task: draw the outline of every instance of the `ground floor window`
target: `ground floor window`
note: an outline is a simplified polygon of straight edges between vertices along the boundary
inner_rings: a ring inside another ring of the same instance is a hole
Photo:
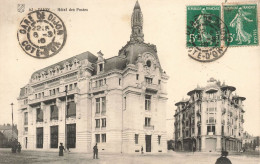
[[[76,124],[67,124],[67,147],[71,148],[75,148],[76,146]]]
[[[158,135],[158,145],[162,144],[161,143],[161,137],[162,136]]]
[[[96,143],[100,143],[100,134],[95,134],[95,137]]]
[[[51,148],[58,148],[58,126],[52,126],[50,127],[51,139]]]
[[[135,134],[135,144],[138,144],[138,140],[139,136],[138,134]]]
[[[36,129],[37,136],[36,143],[37,148],[43,148],[43,127],[40,127]]]
[[[105,143],[106,141],[106,134],[102,134],[102,142]]]

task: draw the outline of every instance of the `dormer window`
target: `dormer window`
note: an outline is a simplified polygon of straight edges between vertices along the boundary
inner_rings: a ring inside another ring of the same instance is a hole
[[[154,79],[146,77],[145,76],[145,80],[147,84],[152,84],[152,80]]]
[[[102,72],[103,70],[103,63],[101,64],[99,64],[99,72]]]

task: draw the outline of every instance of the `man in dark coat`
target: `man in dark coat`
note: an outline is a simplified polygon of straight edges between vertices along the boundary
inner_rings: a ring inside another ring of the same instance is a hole
[[[96,144],[93,148],[93,159],[96,159],[94,158],[98,159],[98,151],[97,142]]]
[[[215,164],[232,164],[230,160],[227,158],[228,154],[228,152],[226,151],[222,151],[221,155],[222,156],[218,158]]]
[[[63,147],[63,143],[60,143],[59,150],[59,156],[63,156],[63,150],[65,150],[64,145]]]
[[[21,146],[20,142],[18,142],[17,147],[17,152],[20,153],[21,151]]]

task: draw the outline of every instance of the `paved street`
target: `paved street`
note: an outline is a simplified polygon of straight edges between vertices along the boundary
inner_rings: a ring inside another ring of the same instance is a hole
[[[92,154],[80,153],[65,153],[63,157],[59,157],[57,152],[32,151],[24,151],[20,154],[12,154],[9,149],[0,149],[0,163],[7,163],[11,164],[16,163],[64,163],[72,163],[105,164],[149,164],[174,164],[172,163],[181,164],[210,164],[210,163],[214,164],[219,155],[216,153],[192,153],[176,152],[170,151],[165,154],[148,154],[140,155],[142,154],[134,155],[107,154],[100,153],[100,159],[94,160],[92,158]],[[229,158],[233,164],[260,164],[260,159],[259,154],[252,155],[240,154],[233,154],[229,156]]]

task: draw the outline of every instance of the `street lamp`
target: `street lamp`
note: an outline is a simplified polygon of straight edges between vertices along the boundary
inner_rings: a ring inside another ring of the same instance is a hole
[[[67,149],[67,128],[66,124],[67,112],[67,96],[68,90],[67,92],[67,87],[66,87],[64,92],[66,93],[65,98],[65,121],[64,119],[65,125],[65,149]]]
[[[15,104],[12,103],[10,104],[12,108],[12,140],[13,138],[13,105]]]

